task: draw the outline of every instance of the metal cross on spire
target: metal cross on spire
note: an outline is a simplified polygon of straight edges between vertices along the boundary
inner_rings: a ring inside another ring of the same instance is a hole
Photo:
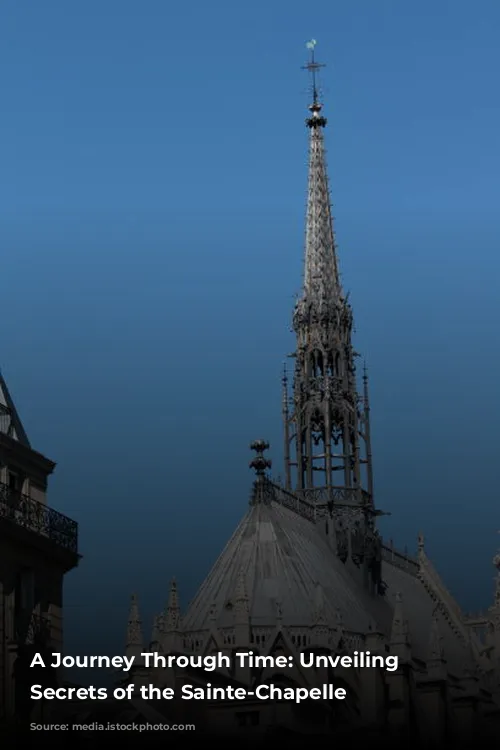
[[[310,61],[302,68],[311,74],[312,84],[313,104],[318,104],[318,95],[317,80],[319,69],[326,66],[315,61],[315,49],[317,42],[314,38],[305,44],[310,53]]]

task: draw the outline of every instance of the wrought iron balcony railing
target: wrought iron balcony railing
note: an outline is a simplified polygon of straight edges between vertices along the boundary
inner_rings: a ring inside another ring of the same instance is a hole
[[[298,495],[288,491],[275,482],[264,476],[258,478],[254,485],[251,498],[251,503],[269,503],[272,501],[281,505],[295,512],[310,521],[315,521],[315,510],[314,506],[301,498]]]
[[[343,507],[362,508],[368,505],[370,497],[364,489],[344,488],[333,488],[323,487],[307,489],[286,490],[277,480],[262,476],[261,480],[255,483],[252,496],[252,502],[261,501],[267,502],[274,501],[295,512],[308,520],[315,522],[326,516],[329,507],[338,509]]]
[[[78,525],[75,521],[32,498],[12,489],[0,482],[0,519],[8,521],[18,526],[26,529],[46,538],[54,544],[71,552],[78,553]]]

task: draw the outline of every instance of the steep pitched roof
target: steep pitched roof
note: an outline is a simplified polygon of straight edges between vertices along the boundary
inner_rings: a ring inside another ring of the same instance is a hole
[[[312,620],[317,609],[318,586],[322,588],[324,617],[333,624],[340,618],[347,629],[356,632],[363,632],[374,626],[374,621],[345,566],[333,552],[315,524],[284,506],[273,501],[267,504],[259,503],[250,508],[200,588],[183,619],[183,630],[190,632],[206,630],[215,625],[219,628],[232,627],[234,619],[233,609],[243,574],[249,605],[249,617],[253,626],[275,626],[279,615],[284,626],[306,626],[314,624]]]
[[[254,627],[275,627],[278,620],[286,627],[311,627],[318,610],[318,590],[321,594],[321,615],[331,627],[340,621],[347,631],[362,633],[377,630],[389,638],[396,599],[401,598],[408,626],[412,657],[423,662],[429,659],[430,635],[433,622],[440,628],[448,671],[458,677],[472,664],[472,644],[463,623],[459,606],[447,591],[427,559],[416,560],[396,554],[392,561],[386,554],[382,567],[382,576],[387,589],[384,597],[371,595],[352,575],[328,544],[326,537],[314,522],[275,500],[253,504],[240,523],[191,603],[183,620],[183,630],[190,633],[233,627],[241,591],[245,592],[249,622]]]
[[[31,447],[29,440],[25,431],[18,413],[3,376],[0,371],[0,432],[29,448]]]

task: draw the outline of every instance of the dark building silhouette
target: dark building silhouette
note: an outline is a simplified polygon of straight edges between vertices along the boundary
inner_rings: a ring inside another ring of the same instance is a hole
[[[30,686],[35,682],[51,686],[56,684],[59,676],[49,669],[29,668],[35,652],[44,654],[62,650],[63,638],[63,579],[65,574],[77,565],[79,560],[76,522],[50,508],[47,503],[47,482],[56,465],[32,448],[4,379],[0,376],[0,720],[27,717],[33,705],[30,699]]]

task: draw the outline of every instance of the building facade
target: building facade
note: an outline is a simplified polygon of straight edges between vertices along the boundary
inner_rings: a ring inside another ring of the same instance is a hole
[[[498,570],[495,600],[489,610],[474,617],[467,616],[452,597],[426,554],[423,535],[419,535],[416,555],[405,554],[384,542],[378,530],[373,488],[368,377],[365,369],[359,382],[352,339],[353,314],[341,282],[333,224],[324,149],[325,119],[316,84],[318,67],[311,48],[312,99],[306,124],[309,132],[309,168],[303,291],[292,316],[296,337],[295,366],[291,390],[286,372],[283,378],[283,403],[285,478],[283,486],[268,477],[267,442],[258,440],[251,446],[256,454],[250,465],[257,472],[247,512],[186,611],[181,610],[176,582],[172,582],[166,610],[156,617],[150,641],[144,640],[136,596],[131,599],[126,652],[140,663],[129,678],[137,684],[178,687],[184,684],[243,685],[248,689],[263,683],[305,686],[324,683],[346,686],[347,700],[310,702],[305,707],[284,701],[215,702],[206,705],[208,727],[257,733],[278,728],[299,734],[349,731],[355,726],[366,732],[393,734],[436,745],[497,727],[500,694],[498,676],[500,653],[500,555],[493,561]],[[298,665],[300,652],[333,655],[358,651],[398,655],[399,667],[393,673],[379,669],[253,669],[235,664],[214,674],[192,669],[146,669],[140,662],[140,653],[207,655],[218,651],[229,655],[250,650],[259,655],[290,655]]]
[[[47,502],[47,483],[56,465],[32,448],[4,379],[0,374],[0,722],[14,718],[21,719],[31,714],[30,687],[33,681],[51,685],[57,683],[59,676],[48,670],[29,669],[34,652],[62,651],[63,639],[63,581],[65,574],[78,564],[77,523],[51,508]]]

